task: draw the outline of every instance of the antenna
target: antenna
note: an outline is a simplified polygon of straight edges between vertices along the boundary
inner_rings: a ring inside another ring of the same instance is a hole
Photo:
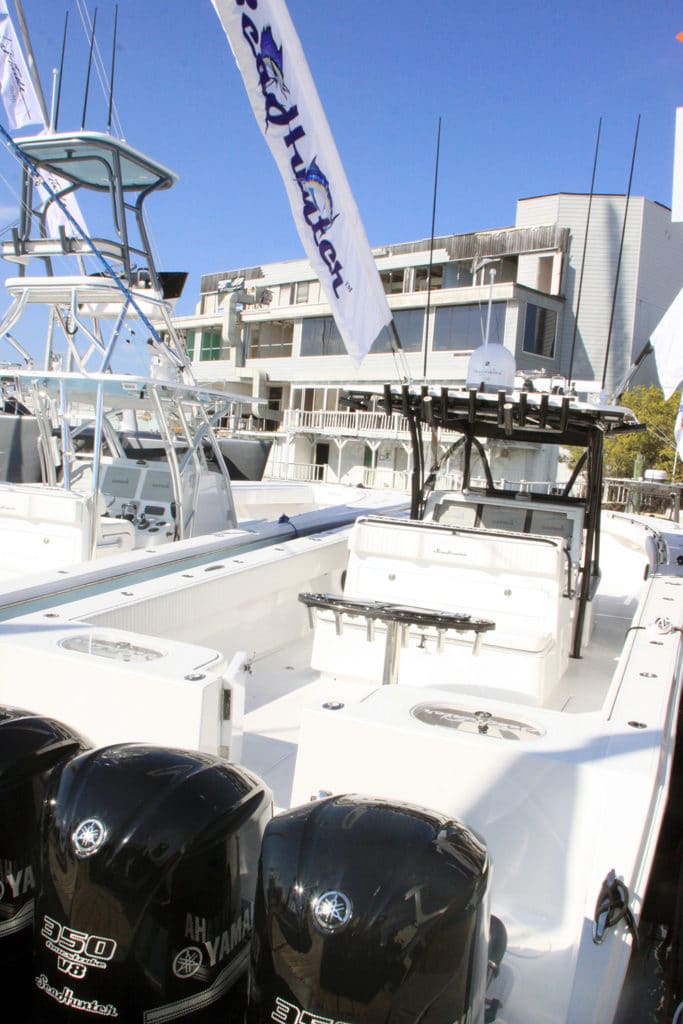
[[[109,99],[107,130],[111,135],[113,101],[115,62],[117,35],[118,13],[118,3],[115,7],[114,30],[112,50]]]
[[[58,76],[58,83],[56,100],[54,112],[54,121],[53,128],[56,133],[57,130],[61,97],[61,93],[67,36],[69,12],[67,10],[65,14],[65,19],[59,71]]]
[[[88,65],[86,81],[81,130],[84,130],[86,117],[90,78],[91,72],[93,52],[95,36],[97,16],[97,8],[95,8],[94,13],[90,45]]]

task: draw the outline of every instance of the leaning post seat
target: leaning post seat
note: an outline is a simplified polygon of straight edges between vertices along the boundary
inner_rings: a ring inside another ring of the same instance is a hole
[[[435,685],[500,696],[531,704],[541,704],[567,667],[570,635],[572,573],[565,541],[557,538],[366,517],[356,521],[349,540],[349,558],[344,593],[346,599],[387,602],[493,621],[495,628],[482,633],[479,644],[461,630],[447,632],[441,644],[418,624],[408,629],[397,682],[415,685]],[[312,663],[315,669],[333,675],[380,682],[383,676],[383,624],[378,624],[370,641],[364,623],[349,619],[341,634],[333,612],[318,611]]]

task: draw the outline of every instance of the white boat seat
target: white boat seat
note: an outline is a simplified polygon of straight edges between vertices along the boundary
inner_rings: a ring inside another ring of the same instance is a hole
[[[363,518],[352,529],[344,596],[463,613],[495,621],[495,629],[482,637],[479,657],[473,659],[473,636],[446,633],[439,651],[427,632],[412,628],[405,633],[398,683],[454,686],[460,689],[504,691],[513,699],[540,705],[568,665],[572,601],[567,596],[569,562],[564,542],[557,538],[489,532],[396,520]],[[312,667],[324,672],[361,679],[381,679],[382,653],[371,648],[384,646],[384,633],[378,624],[373,643],[367,641],[364,623],[350,619],[339,637],[333,615],[322,611],[317,618]]]
[[[42,484],[13,485],[0,483],[0,574],[4,580],[26,575],[27,566],[34,566],[37,572],[66,568],[88,559],[91,551],[91,531],[93,500],[91,495]],[[132,524],[124,520],[98,516],[96,550],[96,557],[132,549],[135,545],[135,532]]]
[[[42,484],[25,484],[16,486],[0,483],[0,562],[3,578],[9,578],[27,574],[27,566],[35,566],[37,571],[56,569],[79,562],[88,557],[90,538],[92,500],[89,496]]]

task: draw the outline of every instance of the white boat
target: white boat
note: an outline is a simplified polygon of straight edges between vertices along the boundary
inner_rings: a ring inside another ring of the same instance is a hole
[[[155,266],[145,229],[144,202],[150,194],[173,185],[175,174],[109,133],[81,131],[38,135],[21,139],[17,147],[24,160],[20,225],[2,246],[2,255],[19,266],[20,274],[6,281],[11,303],[0,323],[0,335],[7,353],[23,359],[0,367],[0,556],[0,583],[5,591],[34,571],[59,573],[84,562],[118,553],[149,551],[173,542],[216,534],[216,552],[244,545],[245,540],[285,538],[293,532],[288,520],[297,515],[296,528],[304,532],[336,524],[344,508],[348,522],[359,508],[395,507],[402,499],[394,494],[312,484],[261,485],[261,481],[241,481],[233,487],[214,428],[243,398],[197,385],[170,316],[185,275],[159,272]],[[35,178],[61,181],[61,197],[77,195],[95,224],[113,215],[114,227],[92,238],[68,222],[51,238],[49,212],[61,200],[57,192],[34,194]],[[36,333],[40,312],[45,335],[29,349],[16,338],[19,317],[25,316]],[[93,199],[105,204],[104,213],[92,205]]]
[[[405,1014],[420,1020],[441,992],[457,988],[451,1019],[508,1024],[598,1024],[632,1019],[620,1004],[637,931],[643,931],[663,880],[657,868],[671,787],[681,686],[683,532],[674,521],[600,511],[602,439],[639,427],[628,410],[535,391],[420,390],[386,388],[386,411],[398,408],[424,430],[443,427],[461,432],[466,464],[463,491],[415,490],[412,519],[363,516],[351,527],[160,574],[99,593],[96,580],[72,589],[65,604],[41,605],[38,591],[20,615],[0,625],[0,702],[58,718],[97,745],[140,743],[228,757],[266,782],[277,811],[263,845],[273,877],[295,887],[278,904],[277,889],[257,891],[256,994],[262,1019],[295,1020],[305,1014],[352,1022]],[[442,832],[458,826],[458,860],[473,870],[467,939],[432,935],[425,922],[450,912],[409,858],[403,864],[395,816],[414,823],[423,814]],[[569,484],[552,495],[522,494],[494,486],[486,451],[519,442],[580,447],[584,454]],[[304,824],[308,843],[323,843],[326,857],[315,878],[304,877],[313,862],[302,847],[272,852]],[[392,907],[415,907],[396,932],[367,923],[393,919],[388,894],[403,868],[410,877]],[[329,969],[340,926],[359,939],[343,947],[343,972]],[[339,897],[340,921],[321,923],[321,898]],[[382,862],[373,897],[357,879],[372,876],[373,856]],[[212,946],[195,934],[198,962],[208,968]],[[479,459],[489,484],[479,490],[468,483]],[[402,985],[417,972],[421,980],[404,1006]],[[353,853],[345,837],[353,822],[353,841],[368,857]],[[278,986],[263,981],[263,955]],[[283,860],[298,863],[300,875],[288,876]],[[439,966],[426,967],[429,948]]]

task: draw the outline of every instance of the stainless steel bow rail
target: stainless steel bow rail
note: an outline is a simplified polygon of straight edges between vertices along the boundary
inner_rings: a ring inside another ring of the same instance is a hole
[[[337,635],[343,634],[344,617],[365,619],[368,640],[372,641],[375,636],[375,623],[379,621],[386,626],[382,685],[396,684],[398,678],[401,649],[407,644],[408,630],[412,626],[418,629],[436,629],[437,652],[442,653],[445,635],[449,630],[474,633],[473,655],[479,653],[481,634],[495,628],[495,621],[475,618],[465,613],[453,613],[379,601],[349,598],[330,594],[304,592],[299,595],[299,600],[309,609],[309,621],[314,625],[314,615],[316,610],[327,610],[333,612]]]

